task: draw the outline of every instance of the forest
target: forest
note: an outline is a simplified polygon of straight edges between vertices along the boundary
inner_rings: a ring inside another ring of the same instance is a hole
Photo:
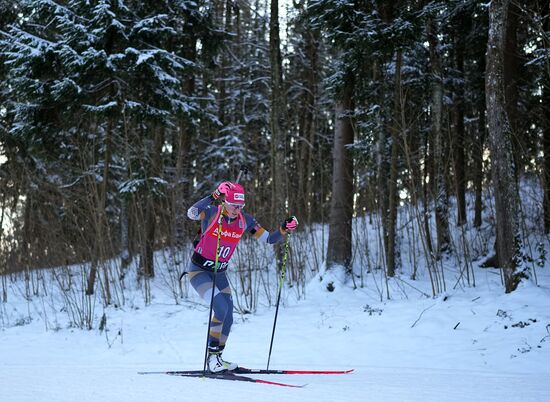
[[[426,265],[434,296],[447,288],[441,263],[451,256],[459,262],[460,281],[473,282],[473,263],[500,268],[504,292],[511,292],[545,262],[550,222],[550,0],[444,0],[291,0],[0,0],[0,276],[3,302],[11,275],[25,275],[29,293],[37,292],[41,269],[84,264],[82,279],[87,295],[101,292],[105,304],[115,303],[117,285],[131,270],[150,299],[149,282],[156,277],[155,254],[161,250],[171,268],[166,278],[176,290],[198,227],[186,214],[190,204],[211,193],[222,180],[235,180],[242,165],[249,167],[241,182],[247,190],[247,208],[267,230],[276,229],[287,216],[296,215],[301,223],[293,245],[288,280],[299,288],[305,280],[306,267],[340,268],[356,287],[367,272],[380,272],[385,279],[399,275],[403,266]],[[237,262],[243,271],[258,269],[260,257],[240,255]],[[375,229],[376,236],[364,242],[359,222]],[[327,226],[327,238],[317,245],[313,231]],[[412,238],[419,250],[402,246]],[[408,274],[414,281],[416,269]]]

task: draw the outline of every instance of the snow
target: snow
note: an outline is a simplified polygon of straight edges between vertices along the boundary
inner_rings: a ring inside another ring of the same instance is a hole
[[[411,242],[410,229],[401,232],[401,266],[395,279],[386,280],[378,267],[381,256],[375,232],[377,220],[357,219],[354,223],[356,250],[369,250],[367,255],[356,254],[354,269],[359,274],[355,289],[340,269],[326,271],[316,263],[326,248],[327,228],[317,224],[293,235],[287,277],[295,275],[293,264],[303,268],[308,282],[283,289],[270,364],[271,369],[355,370],[349,375],[304,375],[250,376],[306,386],[298,388],[163,375],[138,375],[140,371],[202,370],[207,327],[208,305],[196,295],[186,279],[182,283],[182,297],[178,297],[177,272],[167,264],[174,257],[165,250],[156,254],[155,279],[150,283],[151,303],[145,306],[144,284],[137,286],[135,264],[127,268],[124,288],[112,286],[113,302],[123,306],[103,308],[99,290],[88,300],[79,290],[59,291],[70,283],[84,285],[89,265],[40,270],[29,285],[41,294],[27,298],[24,277],[0,277],[0,299],[5,288],[8,302],[0,302],[0,402],[54,401],[59,402],[87,402],[106,401],[129,402],[222,400],[226,402],[258,401],[415,402],[550,402],[550,262],[536,256],[550,247],[548,239],[536,231],[537,219],[525,222],[531,243],[538,245],[529,253],[537,263],[526,264],[537,271],[515,291],[506,295],[499,270],[479,268],[489,245],[494,243],[489,225],[465,230],[463,243],[460,232],[452,231],[453,245],[461,256],[467,243],[476,279],[469,284],[461,270],[465,262],[446,256],[437,265],[444,270],[446,290],[434,298],[421,246]],[[275,311],[274,302],[278,284],[273,249],[248,238],[241,243],[228,270],[234,288],[235,322],[223,357],[245,367],[266,368]],[[94,316],[94,330],[76,329],[79,317],[89,311]],[[522,183],[522,200],[532,200],[533,183]],[[535,217],[536,203],[525,202],[524,211]],[[254,288],[245,298],[238,289],[251,283]],[[115,278],[120,262],[114,260],[110,276]],[[191,253],[183,249],[176,260],[185,260]],[[98,330],[101,316],[106,315],[105,330]],[[408,223],[406,208],[401,209],[401,220]],[[128,182],[128,189],[138,183]],[[410,279],[414,270],[417,280]]]
[[[355,369],[353,374],[320,376],[306,375],[271,376],[271,380],[308,385],[300,389],[163,375],[138,375],[137,371],[160,371],[202,368],[208,307],[191,292],[183,304],[177,305],[169,294],[155,290],[152,305],[143,307],[139,291],[127,294],[128,306],[120,309],[106,309],[107,331],[71,329],[58,324],[56,329],[46,330],[46,324],[63,322],[65,312],[48,310],[48,298],[27,303],[18,293],[22,283],[10,283],[10,299],[0,307],[0,401],[15,402],[46,400],[59,402],[90,401],[197,401],[214,398],[226,401],[413,401],[504,401],[541,402],[550,400],[550,296],[548,268],[538,270],[539,286],[526,282],[513,294],[504,294],[498,275],[489,270],[478,271],[478,288],[464,288],[433,298],[411,293],[405,298],[380,301],[378,294],[368,287],[354,290],[336,274],[313,278],[307,286],[305,299],[297,300],[288,289],[279,313],[270,367],[283,369]],[[255,314],[235,316],[236,320],[224,357],[248,367],[265,368],[275,309],[261,305]],[[327,292],[325,283],[335,281],[335,291]],[[415,286],[424,286],[429,293],[429,284],[416,281]]]

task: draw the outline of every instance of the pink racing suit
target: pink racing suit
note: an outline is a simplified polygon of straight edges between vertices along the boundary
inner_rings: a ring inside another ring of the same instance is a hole
[[[203,233],[199,242],[195,248],[195,252],[193,262],[204,269],[213,270],[215,266],[216,254],[218,243],[219,218],[224,208],[220,205],[216,214],[206,229]],[[223,271],[226,269],[230,259],[246,228],[246,220],[240,211],[238,217],[230,223],[227,219],[222,219],[222,228],[220,238],[218,253],[218,270]]]

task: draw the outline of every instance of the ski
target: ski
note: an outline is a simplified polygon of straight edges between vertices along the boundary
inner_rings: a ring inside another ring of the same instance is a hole
[[[310,375],[314,375],[347,374],[352,373],[355,369],[343,370],[288,370],[266,369],[252,369],[243,367],[239,367],[233,372],[237,373],[250,374],[287,374]]]
[[[278,374],[290,375],[292,374],[303,375],[317,375],[340,374],[347,374],[352,373],[355,369],[343,370],[293,370],[253,369],[242,367],[238,367],[238,368],[230,372],[230,374]],[[148,372],[141,372],[138,374],[159,374],[182,375],[193,375],[202,374],[204,370],[183,370],[181,371]]]
[[[248,377],[235,374],[229,372],[219,373],[205,373],[201,371],[183,372],[179,371],[171,371],[166,372],[141,372],[137,374],[165,374],[184,377],[213,379],[233,381],[251,382],[255,383],[279,386],[297,388],[302,388],[306,385],[298,385],[279,382],[265,380]]]

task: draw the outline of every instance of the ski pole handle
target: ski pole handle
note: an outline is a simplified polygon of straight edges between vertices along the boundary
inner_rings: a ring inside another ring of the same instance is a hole
[[[241,178],[243,174],[248,174],[248,167],[245,165],[241,165],[238,176],[235,182],[235,183],[239,183]]]

